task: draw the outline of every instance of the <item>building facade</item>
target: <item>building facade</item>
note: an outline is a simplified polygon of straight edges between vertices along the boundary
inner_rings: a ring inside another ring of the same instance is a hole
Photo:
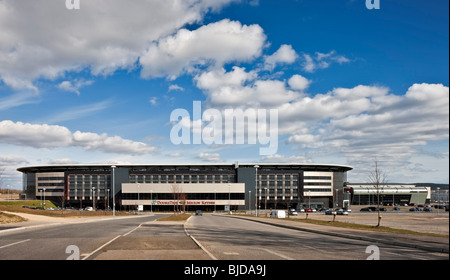
[[[374,205],[378,204],[378,198],[381,205],[394,205],[417,204],[421,204],[430,203],[431,193],[431,187],[417,187],[416,185],[408,184],[381,184],[377,189],[373,184],[367,183],[352,183],[346,185],[346,192],[350,194],[348,198],[353,205]]]
[[[60,205],[79,207],[92,206],[103,209],[113,207],[113,196],[117,209],[132,209],[140,206],[145,210],[166,210],[181,206],[188,210],[200,209],[209,210],[241,210],[298,208],[302,207],[309,208],[343,206],[344,189],[347,179],[347,172],[353,169],[349,166],[321,164],[235,164],[149,165],[78,165],[40,166],[17,168],[23,175],[23,190],[28,199],[47,198]]]

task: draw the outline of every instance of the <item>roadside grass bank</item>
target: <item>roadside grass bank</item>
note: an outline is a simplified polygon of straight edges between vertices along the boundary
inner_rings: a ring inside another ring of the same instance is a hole
[[[57,210],[48,210],[49,207],[56,208],[56,207],[52,202],[47,200],[45,204],[47,210],[35,209],[31,209],[29,208],[41,207],[41,200],[22,200],[18,201],[0,201],[0,212],[4,211],[5,212],[25,213],[27,214],[40,215],[52,217],[85,217],[108,216],[113,216],[112,211],[102,211],[104,210],[92,211],[68,210],[69,209]],[[126,211],[117,211],[114,213],[118,216],[133,215]]]
[[[0,213],[0,224],[4,224],[15,223],[24,222],[28,220],[24,218],[19,216],[5,213],[1,212]]]
[[[368,225],[354,223],[335,221],[330,221],[301,218],[285,218],[281,220],[286,220],[294,222],[302,223],[306,223],[334,227],[346,228],[351,229],[366,230],[380,232],[386,232],[398,234],[408,234],[428,236],[449,238],[449,235],[443,234],[422,232],[412,231],[414,230],[398,229],[389,227],[381,226],[380,227]],[[263,219],[274,220],[278,220],[278,218],[266,217],[260,216],[257,218]],[[250,217],[255,218],[255,216],[245,215],[240,216],[246,216]]]

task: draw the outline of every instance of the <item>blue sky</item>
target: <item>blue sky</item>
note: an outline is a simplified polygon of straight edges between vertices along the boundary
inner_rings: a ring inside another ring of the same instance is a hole
[[[29,165],[107,163],[142,163],[287,162],[345,164],[355,167],[348,175],[350,181],[365,182],[375,160],[387,172],[389,182],[423,182],[448,183],[449,77],[449,37],[448,1],[380,1],[381,9],[367,10],[364,0],[316,1],[221,0],[153,1],[142,0],[124,1],[80,0],[80,10],[68,10],[63,1],[24,1],[0,0],[0,146],[0,165],[3,185],[21,188],[21,177],[15,168]],[[170,138],[171,129],[170,114],[177,108],[186,109],[192,118],[192,107],[195,100],[203,101],[203,109],[278,109],[278,150],[271,155],[260,155],[258,144],[210,145],[174,145]]]

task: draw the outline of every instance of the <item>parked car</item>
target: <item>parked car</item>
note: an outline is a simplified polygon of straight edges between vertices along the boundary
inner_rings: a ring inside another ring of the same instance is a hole
[[[195,215],[198,216],[202,216],[202,211],[200,210],[196,210]]]
[[[348,215],[348,212],[345,210],[343,209],[339,209],[336,211],[337,215]]]
[[[289,215],[297,216],[298,214],[296,210],[294,209],[289,209]]]
[[[331,209],[326,209],[325,211],[325,215],[336,215],[337,213],[337,212]]]
[[[89,206],[84,209],[87,211],[94,211],[94,208]]]
[[[364,207],[366,208],[361,208],[360,211],[363,212],[371,212],[372,210],[368,207]]]
[[[426,207],[422,210],[427,212],[431,212],[434,210],[430,207]]]
[[[394,211],[399,211],[400,209],[400,207],[396,206],[394,207],[393,208]]]

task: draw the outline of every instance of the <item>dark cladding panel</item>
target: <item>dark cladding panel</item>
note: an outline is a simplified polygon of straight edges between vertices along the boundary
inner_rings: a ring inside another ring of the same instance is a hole
[[[250,203],[251,201],[251,205],[253,208],[255,204],[256,182],[256,168],[252,167],[240,167],[238,168],[237,169],[237,183],[245,183],[245,206],[241,209],[239,210],[245,210],[249,209]],[[249,197],[249,191],[251,191],[251,200]]]

